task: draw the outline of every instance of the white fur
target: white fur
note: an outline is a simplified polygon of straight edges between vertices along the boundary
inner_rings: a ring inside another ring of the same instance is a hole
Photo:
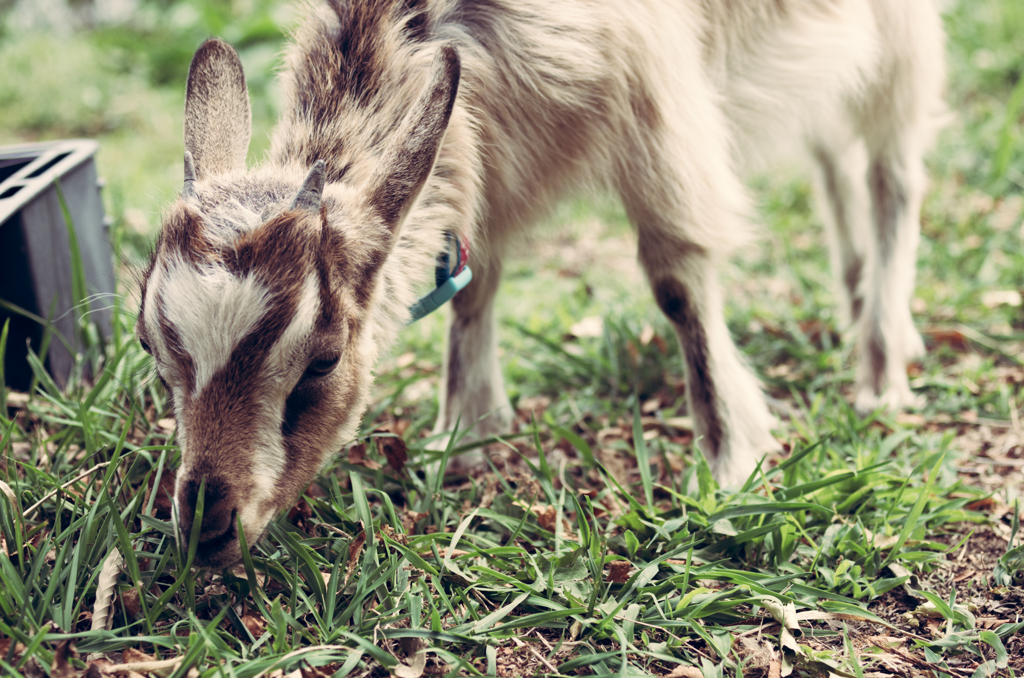
[[[162,279],[163,264],[156,264],[149,275],[145,298],[143,304],[150,309],[156,309],[159,296],[159,290]],[[145,326],[145,333],[151,338],[155,345],[157,355],[165,354],[166,348],[159,326],[157,314],[152,311],[144,316]]]
[[[241,505],[239,514],[242,521],[243,528],[251,540],[254,535],[262,534],[268,523],[273,517],[277,509],[273,505],[267,506],[267,500],[272,497],[278,481],[278,476],[271,476],[254,473],[252,480],[253,496],[248,497],[246,502]]]
[[[315,322],[320,312],[319,281],[316,272],[310,272],[303,282],[302,293],[293,318],[272,349],[264,365],[265,372],[268,378],[278,380],[284,378],[290,378],[283,393],[285,397],[294,385],[296,360],[303,355],[302,348],[312,335]]]
[[[264,282],[251,275],[238,278],[223,268],[214,266],[197,268],[177,259],[172,259],[166,266],[161,296],[167,318],[176,327],[184,349],[193,359],[195,367],[195,382],[192,397],[198,397],[215,374],[226,365],[239,341],[253,329],[269,308],[272,292]]]

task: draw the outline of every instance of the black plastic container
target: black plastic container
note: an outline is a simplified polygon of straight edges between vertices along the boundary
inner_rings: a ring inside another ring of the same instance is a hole
[[[47,362],[50,373],[60,386],[65,384],[74,364],[73,352],[78,350],[82,338],[78,335],[73,306],[71,254],[67,225],[55,185],[58,179],[75,231],[92,309],[79,309],[78,313],[89,312],[102,333],[109,336],[114,276],[110,246],[94,161],[98,143],[90,140],[69,140],[45,143],[0,147],[0,298],[39,317],[52,319],[55,328],[71,345],[71,351],[56,337],[51,339]],[[10,326],[4,369],[8,387],[24,391],[30,386],[32,374],[26,358],[28,344],[39,351],[45,328],[31,319],[0,306],[0,328],[10,318]]]

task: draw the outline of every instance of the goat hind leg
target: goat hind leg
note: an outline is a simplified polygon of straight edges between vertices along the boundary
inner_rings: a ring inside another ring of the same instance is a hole
[[[861,326],[860,354],[855,405],[860,412],[869,412],[880,406],[894,408],[916,405],[917,400],[910,391],[906,373],[906,364],[924,354],[924,344],[912,320],[910,304],[914,289],[917,249],[920,230],[920,211],[924,190],[924,172],[920,153],[913,144],[900,139],[894,139],[889,143],[871,150],[867,178],[872,204],[874,254],[865,292],[866,307]]]
[[[814,145],[812,151],[816,169],[816,184],[820,215],[826,226],[836,291],[839,320],[843,331],[859,323],[864,303],[862,283],[866,264],[866,241],[871,230],[870,199],[864,182],[867,160],[863,143],[852,142],[841,148],[822,142]]]
[[[922,0],[872,3],[882,37],[883,59],[878,81],[864,92],[865,98],[854,108],[858,128],[868,148],[867,186],[871,196],[873,257],[869,274],[865,278],[865,311],[861,326],[860,359],[855,406],[862,412],[881,407],[915,405],[921,400],[910,393],[905,364],[924,353],[924,345],[911,317],[910,304],[914,289],[917,247],[920,235],[920,210],[927,179],[921,159],[943,117],[944,48],[941,19],[932,4]]]

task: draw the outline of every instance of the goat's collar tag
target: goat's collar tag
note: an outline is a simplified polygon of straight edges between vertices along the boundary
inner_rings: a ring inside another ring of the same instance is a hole
[[[468,243],[449,231],[446,235],[446,249],[439,254],[436,261],[435,276],[435,289],[417,300],[410,309],[411,318],[410,324],[433,312],[449,300],[472,280],[472,272],[467,263],[469,251]]]

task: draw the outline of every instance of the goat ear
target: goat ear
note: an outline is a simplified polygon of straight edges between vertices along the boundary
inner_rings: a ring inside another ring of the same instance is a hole
[[[452,112],[457,93],[460,75],[460,57],[454,46],[446,44],[439,49],[432,66],[430,80],[420,97],[401,125],[378,170],[370,182],[370,202],[394,236],[431,173]]]
[[[198,49],[191,63],[187,83],[184,122],[185,150],[191,153],[196,173],[200,179],[244,167],[251,133],[251,113],[245,78],[238,55],[229,45],[217,38],[210,38]]]

